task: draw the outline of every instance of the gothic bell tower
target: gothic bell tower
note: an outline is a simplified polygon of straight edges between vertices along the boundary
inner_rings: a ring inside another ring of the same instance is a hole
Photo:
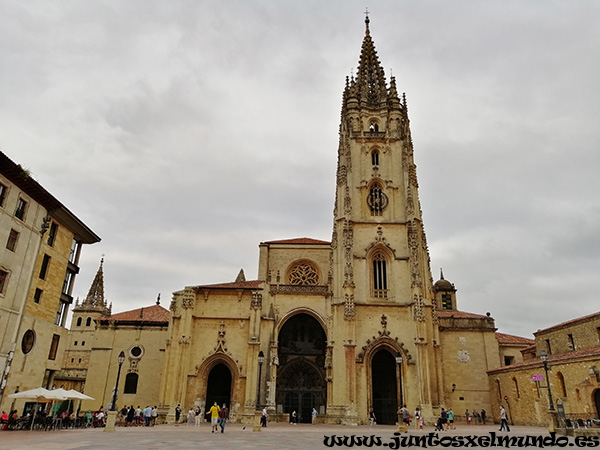
[[[406,99],[405,95],[399,96],[394,76],[387,82],[372,39],[367,15],[365,31],[356,76],[347,77],[342,99],[331,258],[332,330],[330,337],[334,358],[334,376],[329,410],[333,412],[336,405],[341,405],[339,413],[351,424],[354,413],[359,418],[370,407],[389,410],[392,417],[402,402],[431,412],[439,405],[439,379],[435,367],[439,342],[436,313],[427,245],[418,193],[418,186]],[[378,388],[383,383],[374,373],[380,371],[378,364],[387,364],[391,356],[389,389],[382,391]],[[391,405],[378,405],[379,397],[392,397],[396,398]]]

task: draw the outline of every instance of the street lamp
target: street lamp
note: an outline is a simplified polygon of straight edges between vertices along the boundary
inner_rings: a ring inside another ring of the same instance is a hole
[[[548,373],[548,355],[546,351],[542,350],[540,353],[540,358],[542,361],[545,372],[546,382],[546,386],[545,386],[548,390],[549,405],[549,409],[550,411],[554,411],[554,406],[551,391]]]
[[[399,408],[404,406],[403,397],[402,380],[401,365],[403,361],[403,357],[399,351],[395,357],[395,360],[398,367],[399,392],[399,396],[400,402]]]
[[[257,388],[256,411],[260,410],[260,386],[261,378],[262,366],[264,362],[264,355],[263,351],[260,351],[258,355],[259,373],[258,375]]]
[[[117,393],[120,375],[122,365],[125,359],[125,355],[124,351],[121,351],[118,357],[118,363],[119,365],[118,370],[115,387],[112,398],[110,411],[116,411],[116,403]]]

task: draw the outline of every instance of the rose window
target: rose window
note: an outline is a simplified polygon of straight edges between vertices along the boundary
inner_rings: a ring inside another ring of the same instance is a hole
[[[289,283],[292,285],[317,285],[319,281],[319,278],[317,270],[314,267],[307,263],[300,263],[293,268],[290,272],[289,277]]]

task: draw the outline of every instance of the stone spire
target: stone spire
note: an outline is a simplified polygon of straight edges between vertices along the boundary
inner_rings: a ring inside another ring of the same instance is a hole
[[[357,97],[362,104],[373,106],[379,106],[387,101],[387,91],[384,70],[380,63],[373,41],[370,34],[368,15],[365,20],[366,27],[364,39],[362,45],[357,74],[355,81],[352,85],[352,96]]]
[[[91,285],[90,289],[85,300],[79,305],[78,309],[82,309],[92,311],[98,311],[104,314],[110,314],[110,308],[108,308],[104,295],[103,265],[103,257],[100,262],[100,266]]]

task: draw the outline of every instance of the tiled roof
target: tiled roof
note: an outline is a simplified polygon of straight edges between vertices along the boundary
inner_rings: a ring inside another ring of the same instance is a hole
[[[564,322],[552,326],[535,332],[534,335],[543,334],[547,332],[567,326],[576,324],[578,322],[583,322],[592,319],[596,318],[600,318],[600,312],[596,312],[591,314],[574,319]]]
[[[532,339],[496,332],[496,337],[497,341],[501,344],[513,344],[526,345],[530,346],[536,342]]]
[[[476,314],[455,310],[442,310],[437,312],[438,317],[443,318],[476,318],[480,319],[483,318],[487,320],[488,316]]]
[[[161,306],[159,305],[152,305],[152,306],[140,308],[120,313],[114,314],[108,317],[104,316],[99,320],[105,320],[113,322],[133,322],[160,323],[169,321],[169,311]]]
[[[548,361],[549,365],[573,362],[578,359],[582,359],[592,357],[600,357],[600,346],[594,347],[558,354],[548,355]],[[487,372],[490,373],[498,372],[508,368],[513,369],[522,369],[530,367],[541,366],[543,362],[538,358],[528,360],[508,366],[490,370]]]
[[[224,289],[258,289],[263,282],[264,284],[264,280],[252,280],[250,281],[242,281],[225,283],[205,285],[194,286],[195,288]]]
[[[300,244],[328,244],[329,246],[330,242],[304,237],[302,238],[296,238],[284,240],[280,240],[270,241],[263,242],[263,244],[295,244],[293,245]]]

